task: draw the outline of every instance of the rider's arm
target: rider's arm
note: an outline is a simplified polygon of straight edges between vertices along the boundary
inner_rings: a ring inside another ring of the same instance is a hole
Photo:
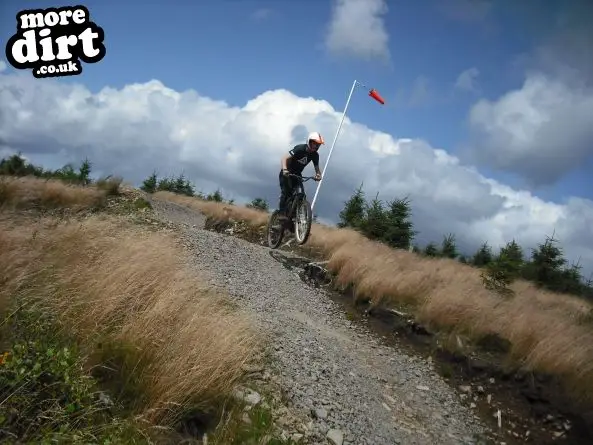
[[[287,161],[292,157],[289,152],[281,158],[281,166],[282,170],[287,170]]]
[[[319,156],[316,152],[316,156],[312,157],[314,158],[312,159],[315,171],[318,175],[321,175],[321,172],[319,166]]]

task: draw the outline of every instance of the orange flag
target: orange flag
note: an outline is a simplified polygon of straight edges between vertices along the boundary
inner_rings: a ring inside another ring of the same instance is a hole
[[[371,89],[368,95],[378,102],[383,105],[385,104],[385,101],[375,89]]]

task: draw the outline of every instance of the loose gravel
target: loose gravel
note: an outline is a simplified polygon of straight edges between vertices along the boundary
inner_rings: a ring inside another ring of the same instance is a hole
[[[371,445],[414,444],[477,444],[487,429],[471,409],[462,405],[458,394],[438,374],[428,360],[408,355],[392,346],[382,345],[377,337],[347,319],[343,311],[321,290],[314,289],[304,284],[296,272],[287,269],[271,255],[271,250],[228,235],[203,230],[204,216],[175,204],[152,200],[156,214],[165,220],[184,224],[180,234],[200,269],[208,270],[212,278],[244,307],[250,310],[270,340],[276,376],[294,408],[312,417],[313,442],[321,444],[335,443]],[[275,250],[273,255],[288,255]]]

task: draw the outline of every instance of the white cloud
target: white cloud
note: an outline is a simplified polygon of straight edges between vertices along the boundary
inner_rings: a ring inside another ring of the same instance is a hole
[[[105,88],[95,95],[82,86],[35,79],[28,73],[0,74],[0,152],[20,150],[34,162],[40,158],[57,166],[69,161],[78,163],[88,155],[96,171],[121,175],[138,184],[156,168],[161,176],[183,172],[203,190],[209,192],[220,186],[224,194],[240,201],[260,197],[268,199],[273,207],[277,206],[279,157],[295,144],[300,143],[307,131],[317,130],[329,137],[335,132],[342,113],[325,101],[299,97],[286,90],[266,91],[240,107],[231,107],[225,102],[198,95],[195,91],[177,92],[157,81],[128,85],[122,89]],[[459,159],[418,139],[398,139],[346,119],[315,209],[322,220],[335,220],[344,202],[362,182],[369,198],[380,190],[380,198],[387,199],[408,195],[411,199],[420,242],[440,241],[445,233],[454,232],[463,247],[475,247],[486,239],[496,246],[515,238],[525,246],[534,246],[555,230],[570,260],[580,259],[588,271],[593,265],[593,202],[573,197],[564,204],[546,202],[525,191],[515,190],[479,174],[475,169],[462,165]],[[312,198],[316,186],[307,183],[307,190]],[[327,155],[326,149],[321,152],[322,167]]]
[[[455,88],[465,91],[472,92],[478,92],[477,78],[479,75],[479,71],[476,67],[472,67],[460,73],[455,83]]]
[[[325,42],[327,49],[334,54],[343,55],[349,55],[365,59],[378,58],[386,60],[390,60],[389,44],[389,36],[384,21],[384,16],[388,11],[387,2],[383,0],[335,0],[333,7],[331,20],[328,26]]]
[[[520,174],[533,185],[552,184],[567,173],[580,166],[587,160],[593,158],[593,89],[575,82],[569,84],[538,73],[528,75],[521,89],[509,92],[494,102],[483,99],[474,105],[470,113],[470,122],[479,136],[480,143],[474,154],[479,160],[484,161],[497,168]]]

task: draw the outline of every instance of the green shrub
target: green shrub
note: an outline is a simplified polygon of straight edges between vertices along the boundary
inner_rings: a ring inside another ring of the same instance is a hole
[[[0,442],[67,443],[144,443],[143,437],[134,425],[113,415],[111,401],[108,395],[99,388],[96,380],[84,370],[84,357],[75,344],[59,334],[58,326],[49,314],[29,307],[15,311],[3,324],[3,342],[7,347],[0,357],[0,398],[4,401],[0,405]]]

